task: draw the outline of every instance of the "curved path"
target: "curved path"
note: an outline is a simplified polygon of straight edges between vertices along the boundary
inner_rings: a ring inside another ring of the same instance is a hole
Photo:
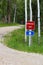
[[[17,26],[12,26],[4,27],[0,27],[0,38],[4,36],[6,34],[14,30],[21,29],[23,26],[24,28],[24,25],[21,25]]]
[[[43,55],[39,54],[31,53],[23,52],[15,50],[12,49],[7,47],[1,43],[0,44],[0,65],[43,65]],[[7,33],[12,31],[13,30],[22,28],[24,26],[16,26],[12,27],[4,27],[0,28],[0,35],[2,33],[3,35],[7,34]],[[2,31],[3,32],[1,32],[1,31]]]

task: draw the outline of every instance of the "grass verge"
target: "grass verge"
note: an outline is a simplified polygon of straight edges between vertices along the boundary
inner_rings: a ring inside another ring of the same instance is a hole
[[[43,55],[43,34],[40,39],[41,39],[40,44],[38,44],[38,40],[37,33],[35,33],[35,34],[32,38],[32,44],[29,48],[28,37],[27,38],[27,42],[25,42],[24,37],[25,37],[24,34],[24,28],[22,29],[13,31],[12,33],[11,31],[11,35],[9,34],[5,36],[5,38],[4,43],[9,47],[17,50],[29,52],[42,53]]]
[[[0,27],[12,26],[19,25],[18,23],[0,23]]]

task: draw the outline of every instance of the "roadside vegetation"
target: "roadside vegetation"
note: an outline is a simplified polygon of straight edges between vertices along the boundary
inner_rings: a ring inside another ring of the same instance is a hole
[[[0,23],[0,27],[12,26],[21,25],[18,23]]]
[[[16,30],[12,32],[11,33],[11,34],[6,35],[4,39],[4,41],[5,45],[6,45],[11,48],[22,51],[30,52],[41,53],[43,54],[43,33],[40,34],[42,34],[40,40],[41,38],[40,44],[38,44],[38,36],[37,31],[35,34],[32,38],[32,43],[31,47],[29,47],[28,36],[27,38],[27,42],[25,42],[25,41],[24,37],[25,39],[24,33],[25,35],[24,31],[24,27],[23,29]]]

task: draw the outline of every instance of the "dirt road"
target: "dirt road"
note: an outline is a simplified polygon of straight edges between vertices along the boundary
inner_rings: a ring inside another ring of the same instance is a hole
[[[20,25],[18,26],[12,26],[4,27],[0,27],[0,38],[6,34],[14,30],[21,29],[23,26],[24,28],[24,25]]]
[[[43,65],[43,55],[39,54],[31,53],[23,52],[15,50],[12,49],[7,47],[2,43],[0,43],[0,65]],[[15,27],[17,26],[14,27],[6,27],[0,28],[0,35],[2,33],[4,35],[8,33],[8,32],[12,32],[11,31],[19,28],[23,26],[18,27],[20,26]]]

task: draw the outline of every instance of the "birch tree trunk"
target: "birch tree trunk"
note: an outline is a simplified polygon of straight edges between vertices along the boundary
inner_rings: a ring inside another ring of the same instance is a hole
[[[37,4],[38,12],[38,42],[40,45],[40,35],[41,37],[40,30],[40,4],[39,0],[37,0]]]

